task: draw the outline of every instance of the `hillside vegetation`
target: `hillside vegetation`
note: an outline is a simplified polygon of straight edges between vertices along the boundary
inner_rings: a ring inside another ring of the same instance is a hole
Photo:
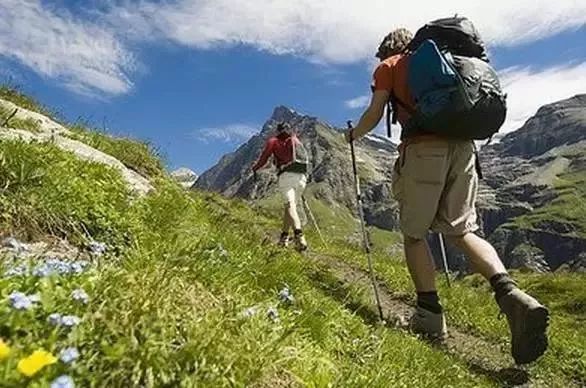
[[[38,271],[38,266],[53,260],[45,254],[28,257],[17,250],[4,249],[0,264],[0,387],[43,387],[66,374],[80,387],[246,387],[387,387],[498,386],[530,382],[535,386],[579,386],[586,383],[586,294],[581,275],[516,275],[520,282],[546,302],[553,312],[551,352],[526,371],[511,367],[505,320],[497,320],[498,313],[485,284],[473,276],[457,282],[451,290],[441,285],[450,324],[461,332],[480,338],[487,346],[478,350],[480,361],[424,341],[393,325],[378,325],[363,312],[372,309],[371,290],[358,285],[340,290],[340,278],[330,265],[332,260],[344,263],[359,273],[365,267],[365,258],[356,243],[345,235],[348,225],[331,232],[336,223],[336,214],[317,205],[316,216],[326,232],[327,248],[311,230],[308,237],[315,251],[306,257],[273,245],[279,227],[270,210],[260,214],[243,202],[227,200],[211,193],[186,191],[166,175],[158,158],[142,144],[125,148],[124,164],[149,177],[155,189],[143,197],[133,196],[118,171],[101,164],[81,160],[49,143],[28,143],[0,140],[0,237],[14,236],[22,241],[44,241],[51,246],[64,239],[80,250],[78,257],[66,257],[70,267],[77,259],[80,271]],[[410,305],[411,285],[399,253],[392,257],[380,251],[375,256],[380,281],[400,300]],[[74,131],[93,145],[115,152],[110,140],[85,129]],[[37,363],[45,367],[27,376],[27,358],[38,349],[50,353]],[[72,363],[54,359],[67,347],[76,347],[80,356]],[[30,304],[17,306],[13,292],[39,296],[29,299]],[[481,362],[485,354],[506,367],[496,369]],[[94,252],[96,243],[105,243],[105,254]],[[372,239],[397,239],[392,234]],[[88,298],[75,297],[81,289]],[[56,312],[64,318],[55,324]]]

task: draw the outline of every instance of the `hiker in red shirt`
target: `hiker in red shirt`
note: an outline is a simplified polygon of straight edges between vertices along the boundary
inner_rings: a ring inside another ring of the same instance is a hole
[[[307,154],[302,143],[286,123],[279,123],[276,128],[276,135],[269,138],[261,155],[252,168],[255,178],[257,171],[265,166],[272,155],[278,171],[278,186],[285,203],[282,232],[280,237],[279,244],[286,247],[290,242],[289,231],[292,227],[294,231],[294,239],[297,250],[302,251],[307,250],[307,243],[302,231],[300,218],[296,207],[301,203],[301,198],[307,183]]]
[[[416,103],[409,90],[409,64],[411,52],[405,52],[413,36],[406,29],[398,29],[386,36],[380,45],[377,55],[381,62],[374,72],[373,95],[369,106],[363,114],[357,126],[346,134],[347,141],[356,140],[373,130],[381,120],[386,105],[392,96],[403,103],[395,106],[398,120],[402,127],[400,154],[394,166],[392,185],[393,194],[399,205],[401,228],[407,265],[417,292],[417,309],[410,322],[411,328],[414,332],[440,338],[447,334],[446,325],[435,282],[435,268],[426,238],[429,230],[445,235],[450,242],[466,254],[475,270],[490,282],[500,309],[506,315],[510,328],[512,340],[512,353],[516,362],[522,364],[534,361],[543,354],[547,347],[546,329],[548,324],[548,310],[536,300],[519,289],[508,273],[493,246],[475,233],[479,229],[475,204],[478,188],[478,175],[475,167],[476,157],[473,141],[426,132],[420,127],[407,125],[412,113],[416,111]]]

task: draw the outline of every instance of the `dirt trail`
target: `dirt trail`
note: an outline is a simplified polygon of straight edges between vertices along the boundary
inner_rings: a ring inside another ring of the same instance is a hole
[[[442,343],[434,343],[433,345],[466,364],[471,372],[487,377],[499,386],[548,387],[547,382],[531,379],[525,367],[515,366],[508,350],[501,345],[458,329],[454,327],[448,327],[449,335]],[[324,271],[315,273],[314,280],[316,286],[332,297],[338,300],[368,323],[373,325],[379,323],[378,310],[372,302],[368,305],[358,302],[351,297],[351,289],[358,287],[367,289],[371,293],[372,285],[368,273],[344,262],[333,256],[313,253],[307,255],[324,266]],[[408,331],[407,323],[409,318],[414,311],[414,307],[394,294],[382,281],[377,280],[380,299],[385,317],[385,326],[389,328]],[[570,381],[567,386],[573,386]]]

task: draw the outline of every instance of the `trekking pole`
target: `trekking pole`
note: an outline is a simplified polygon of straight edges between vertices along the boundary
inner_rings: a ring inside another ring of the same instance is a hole
[[[363,239],[363,246],[367,255],[370,278],[373,286],[375,299],[377,304],[379,314],[381,321],[384,321],[383,313],[373,268],[371,251],[366,228],[365,221],[362,198],[361,194],[359,178],[357,171],[356,159],[354,145],[354,140],[351,136],[350,143],[353,172],[355,184],[355,191]],[[348,128],[352,130],[352,121],[347,121]]]
[[[310,219],[313,224],[314,225],[321,240],[323,245],[327,248],[327,244],[323,236],[311,209],[304,196],[302,196],[302,201],[305,208],[306,209]]]
[[[442,233],[438,233],[439,240],[441,253],[445,272],[446,276],[446,279],[448,287],[451,288],[451,283],[449,275],[449,268],[447,260],[446,250],[445,248],[444,239]]]

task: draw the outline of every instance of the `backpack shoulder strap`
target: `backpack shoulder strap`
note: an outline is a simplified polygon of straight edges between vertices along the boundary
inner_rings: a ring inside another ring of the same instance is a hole
[[[414,109],[405,103],[395,95],[391,93],[389,100],[387,103],[387,113],[386,117],[387,127],[387,134],[390,139],[391,135],[391,124],[397,124],[398,120],[398,108],[399,106],[407,111],[410,115],[414,115],[416,113]],[[391,115],[391,110],[392,112],[392,118]]]

